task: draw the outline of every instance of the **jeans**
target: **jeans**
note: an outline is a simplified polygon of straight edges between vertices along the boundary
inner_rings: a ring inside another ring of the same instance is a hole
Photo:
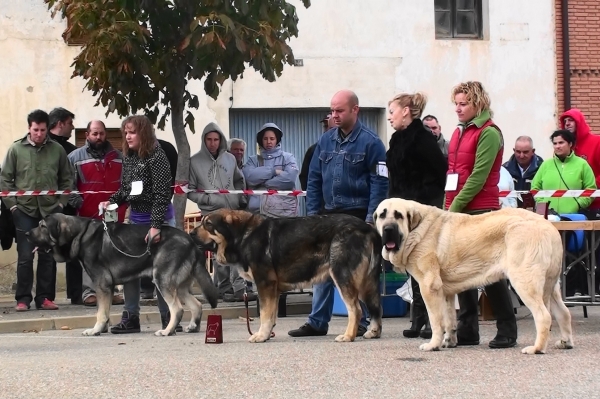
[[[82,299],[85,301],[88,297],[97,295],[96,294],[94,288],[94,286],[90,276],[88,274],[84,269],[82,272],[82,290],[83,288]]]
[[[132,315],[139,315],[140,311],[141,278],[129,282],[123,285],[124,305],[124,310],[129,312]],[[157,290],[157,298],[159,311],[162,315],[166,315],[169,310],[167,305],[159,290]],[[175,227],[175,218],[173,218],[165,221],[164,225]]]
[[[38,226],[42,217],[32,217],[17,209],[12,214],[16,230],[17,254],[18,254],[17,269],[17,286],[15,298],[18,303],[23,303],[30,305],[33,298],[32,292],[34,275],[33,266],[34,255],[33,251],[35,247],[32,243],[28,241],[25,233]],[[50,253],[46,253],[42,251],[37,251],[38,259],[36,277],[35,303],[37,307],[41,306],[44,299],[55,300],[56,288],[56,263]]]
[[[312,309],[308,319],[308,324],[317,330],[324,331],[328,330],[328,324],[332,316],[334,301],[334,282],[330,279],[326,282],[313,285]],[[348,210],[335,212],[331,211],[325,211],[322,213],[343,213],[358,217],[365,221],[367,210],[358,209],[356,210]],[[360,325],[366,328],[368,327],[367,317],[369,313],[364,303],[360,301],[362,313]]]
[[[313,290],[312,309],[307,321],[314,329],[322,331],[328,331],[328,323],[331,319],[333,310],[334,300],[334,282],[330,280],[323,283],[313,285]],[[368,327],[367,317],[368,311],[362,301],[360,302],[362,313],[360,325],[366,328]]]
[[[96,294],[93,282],[87,272],[83,268],[82,273],[82,287],[83,293],[82,291],[81,297],[84,301],[91,296],[95,296]],[[117,292],[116,286],[114,289],[114,294],[118,293]]]

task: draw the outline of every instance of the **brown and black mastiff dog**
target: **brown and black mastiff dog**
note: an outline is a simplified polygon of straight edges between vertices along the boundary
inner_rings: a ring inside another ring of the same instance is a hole
[[[335,340],[339,342],[351,342],[355,339],[361,314],[359,299],[364,300],[371,317],[371,323],[364,338],[380,338],[382,311],[380,302],[379,279],[381,268],[381,238],[374,228],[359,218],[342,214],[288,218],[269,218],[248,212],[222,209],[206,215],[199,226],[191,233],[200,245],[216,244],[216,260],[221,264],[239,267],[241,276],[256,283],[260,304],[260,329],[250,337],[249,342],[263,342],[269,339],[276,321],[279,293],[321,282],[332,277],[348,310],[348,325],[344,334],[338,336]]]

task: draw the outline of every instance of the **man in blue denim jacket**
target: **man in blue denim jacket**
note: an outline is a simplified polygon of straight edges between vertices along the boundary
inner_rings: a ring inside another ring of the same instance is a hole
[[[344,213],[359,217],[372,225],[374,211],[381,201],[386,198],[388,189],[388,178],[377,175],[377,162],[385,162],[386,156],[385,146],[376,134],[363,125],[358,119],[359,104],[356,94],[346,89],[335,94],[331,101],[331,114],[336,127],[324,133],[317,143],[309,168],[306,205],[308,215],[335,213]],[[324,283],[313,285],[312,310],[307,323],[297,329],[288,332],[289,336],[297,337],[326,335],[328,331],[328,324],[332,316],[334,283],[330,280]],[[361,336],[367,331],[366,308],[361,301],[362,315],[357,335]]]

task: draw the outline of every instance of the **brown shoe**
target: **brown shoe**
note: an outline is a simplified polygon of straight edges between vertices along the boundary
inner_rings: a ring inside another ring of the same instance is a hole
[[[112,301],[112,305],[120,305],[124,304],[124,299],[122,295],[116,294],[113,297]]]
[[[90,296],[86,298],[83,302],[85,306],[92,307],[96,306],[97,302],[97,299],[95,295],[90,295]]]

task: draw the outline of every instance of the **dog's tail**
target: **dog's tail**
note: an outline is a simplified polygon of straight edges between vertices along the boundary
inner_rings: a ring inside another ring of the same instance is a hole
[[[206,258],[203,252],[198,249],[195,250],[198,252],[197,260],[194,266],[193,274],[199,284],[203,294],[210,304],[212,308],[216,308],[218,301],[218,289],[214,284],[208,271],[205,265]]]

